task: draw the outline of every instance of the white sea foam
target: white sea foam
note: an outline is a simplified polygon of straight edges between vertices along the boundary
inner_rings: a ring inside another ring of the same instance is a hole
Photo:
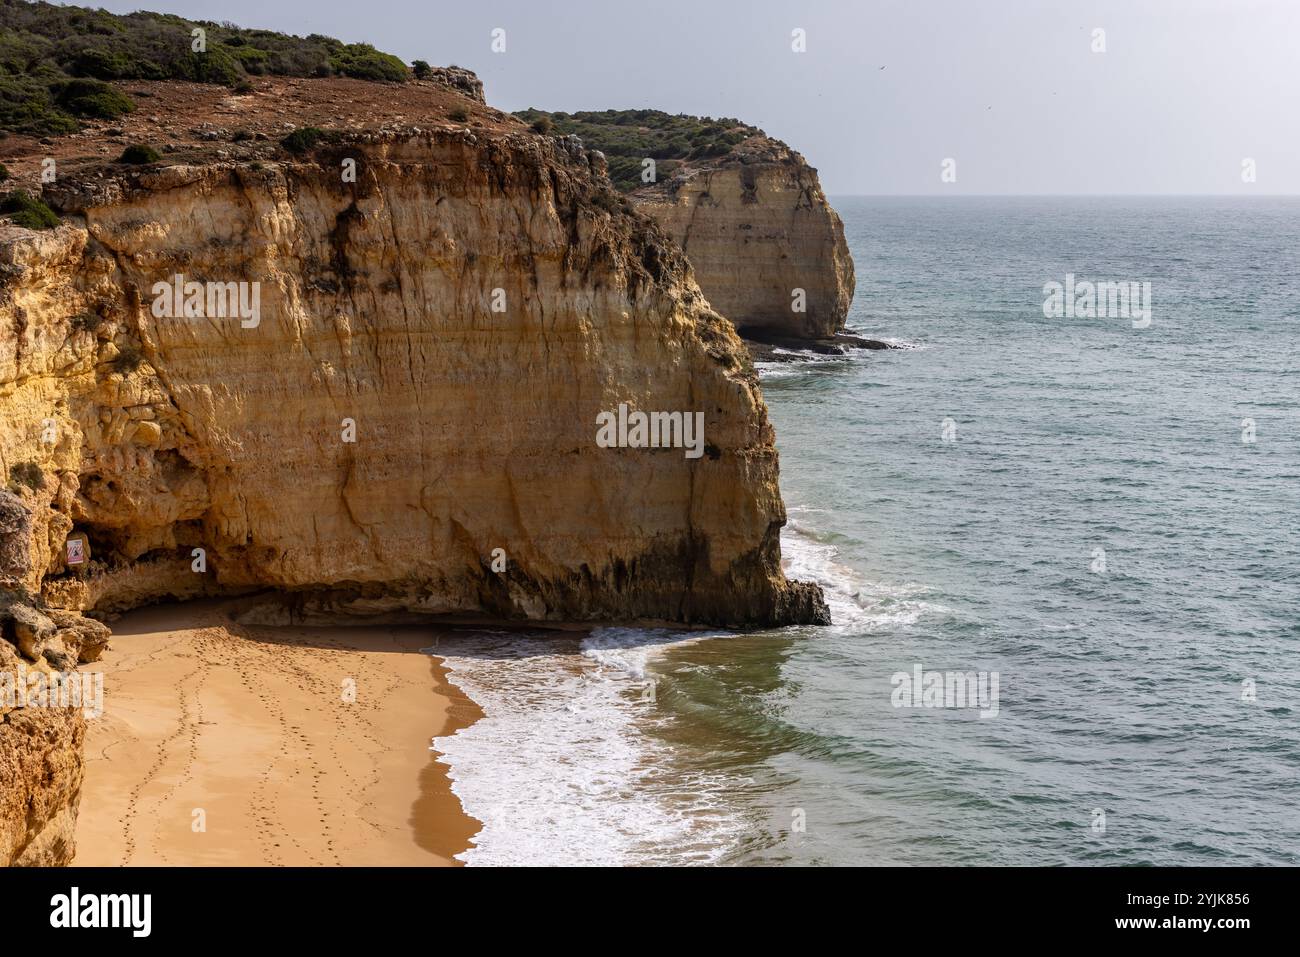
[[[451,669],[451,678],[486,715],[473,725],[432,742],[449,766],[454,790],[469,813],[484,823],[474,848],[458,856],[469,864],[616,865],[634,863],[709,863],[733,845],[742,827],[725,800],[739,782],[674,767],[672,750],[653,731],[666,718],[646,693],[646,682],[654,679],[653,662],[673,645],[702,637],[678,632],[612,628],[596,630],[578,645],[571,639],[488,634],[464,639],[435,651]]]
[[[792,377],[806,373],[809,367],[845,361],[845,357],[832,357],[816,356],[809,354],[807,358],[785,361],[761,361],[754,364],[760,376],[760,380],[768,380]]]
[[[755,369],[759,372],[760,378],[769,380],[795,377],[804,374],[812,367],[850,362],[871,361],[872,357],[880,354],[877,350],[859,349],[849,349],[841,354],[829,354],[810,350],[774,347],[772,353],[790,357],[783,360],[767,360],[755,362]],[[876,337],[895,350],[925,350],[931,347],[927,344],[889,337]]]
[[[914,624],[924,615],[948,611],[943,606],[923,599],[930,589],[914,584],[893,584],[870,581],[856,570],[840,561],[838,549],[832,544],[819,539],[797,517],[791,517],[782,533],[783,568],[789,579],[814,581],[821,586],[835,627],[857,630],[869,630]],[[791,516],[813,511],[790,508]]]
[[[731,797],[751,782],[734,774],[702,771],[678,757],[659,731],[674,718],[654,700],[670,690],[658,668],[671,648],[702,640],[725,640],[729,634],[626,628],[597,628],[584,638],[491,633],[458,636],[429,651],[444,659],[452,679],[485,713],[475,724],[432,742],[448,765],[453,788],[468,813],[484,823],[473,848],[458,856],[473,865],[547,864],[600,865],[716,862],[737,845],[748,827]],[[782,534],[787,576],[821,584],[837,627],[861,631],[909,623],[939,607],[921,599],[921,587],[872,584],[839,560],[835,546],[819,540],[795,518]],[[797,517],[818,511],[791,509]]]

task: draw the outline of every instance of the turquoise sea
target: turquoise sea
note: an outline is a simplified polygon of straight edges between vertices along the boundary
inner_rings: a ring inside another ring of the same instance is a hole
[[[1300,855],[1300,200],[1268,198],[837,198],[831,200],[844,219],[859,278],[849,329],[904,348],[762,366],[762,385],[777,431],[789,525],[782,541],[791,577],[818,579],[832,604],[833,627],[705,636],[609,628],[575,640],[475,635],[439,652],[486,718],[438,741],[466,809],[487,823],[470,863],[975,864],[1298,864]],[[1139,329],[1127,318],[1045,318],[1043,285],[1076,280],[1152,283],[1152,323]],[[975,707],[898,707],[895,676],[917,670],[998,675],[997,715]]]

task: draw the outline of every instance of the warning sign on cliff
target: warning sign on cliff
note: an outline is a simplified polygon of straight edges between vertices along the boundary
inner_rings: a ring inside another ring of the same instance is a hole
[[[66,542],[66,550],[67,564],[72,567],[86,564],[89,559],[89,547],[87,539],[81,535],[69,536]]]

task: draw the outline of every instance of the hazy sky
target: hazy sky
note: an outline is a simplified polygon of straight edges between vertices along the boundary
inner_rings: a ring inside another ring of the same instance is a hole
[[[1300,193],[1300,0],[811,0],[801,3],[770,0],[339,0],[101,0],[113,12],[148,9],[305,35],[314,32],[372,44],[404,58],[471,67],[483,79],[490,104],[511,111],[528,106],[554,110],[654,107],[671,112],[738,117],[790,143],[820,170],[826,192],[834,194],[1005,193]],[[491,31],[506,30],[506,52],[491,52]],[[956,183],[940,181],[944,159],[956,160]],[[806,53],[793,53],[791,32],[806,30]],[[1257,182],[1242,183],[1244,159],[1254,159]],[[1106,53],[1092,52],[1096,28],[1104,30]]]

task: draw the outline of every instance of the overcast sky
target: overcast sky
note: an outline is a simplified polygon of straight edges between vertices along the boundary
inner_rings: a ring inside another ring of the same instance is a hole
[[[1300,0],[642,0],[273,0],[100,0],[112,12],[148,9],[299,34],[324,33],[346,41],[364,41],[409,60],[471,67],[483,79],[490,104],[511,111],[530,106],[553,110],[655,107],[671,112],[738,117],[793,145],[818,169],[830,194],[1014,193],[1300,193]],[[491,52],[492,29],[505,29],[506,52]],[[792,52],[792,30],[806,32],[806,53]],[[956,183],[941,182],[942,163],[955,159]],[[1242,163],[1254,160],[1257,182],[1242,182]],[[1093,52],[1096,29],[1104,30],[1105,53]]]

